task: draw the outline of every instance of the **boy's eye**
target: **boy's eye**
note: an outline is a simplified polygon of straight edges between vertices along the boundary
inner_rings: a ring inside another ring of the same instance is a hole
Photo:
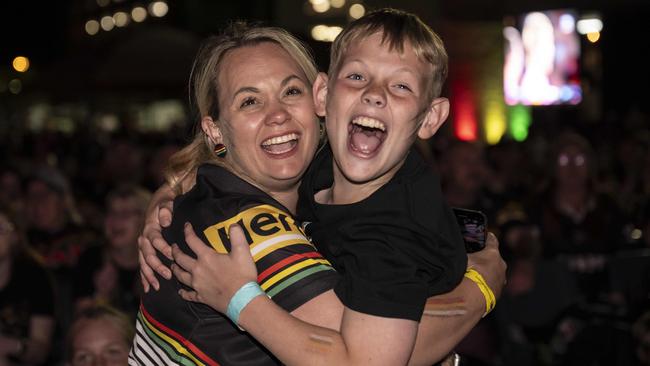
[[[409,91],[413,91],[412,90],[408,85],[404,84],[395,84],[396,88],[403,90]]]
[[[347,76],[348,79],[360,81],[363,80],[363,76],[359,74],[355,73],[353,73]]]

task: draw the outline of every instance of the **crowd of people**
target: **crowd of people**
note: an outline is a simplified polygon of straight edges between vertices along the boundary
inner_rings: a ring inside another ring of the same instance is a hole
[[[442,192],[449,205],[483,211],[487,215],[489,229],[499,237],[501,252],[508,264],[507,283],[494,311],[484,318],[456,348],[466,365],[650,365],[650,155],[650,130],[647,115],[638,122],[590,125],[566,122],[561,130],[550,130],[538,124],[524,143],[505,138],[498,145],[459,141],[451,134],[451,126],[444,127],[430,141],[417,144],[422,156],[441,177]],[[92,365],[100,357],[106,364],[125,365],[142,292],[138,268],[138,239],[151,193],[164,183],[162,164],[185,145],[178,130],[154,135],[126,126],[110,134],[90,126],[85,126],[70,134],[52,130],[37,131],[5,130],[2,135],[0,178],[0,364]]]

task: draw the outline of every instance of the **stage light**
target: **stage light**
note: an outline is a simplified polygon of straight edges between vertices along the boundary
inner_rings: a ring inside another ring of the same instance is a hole
[[[113,16],[114,22],[117,27],[122,27],[126,26],[129,22],[129,16],[127,13],[120,11],[121,12],[116,12]]]
[[[100,28],[100,23],[96,20],[88,20],[85,24],[85,30],[88,35],[95,35],[99,32]]]
[[[113,29],[115,25],[115,23],[112,17],[110,16],[105,16],[101,18],[100,22],[101,28],[105,31],[109,31]]]
[[[131,14],[132,19],[136,22],[142,22],[146,19],[147,15],[147,12],[145,8],[139,6],[132,9]]]
[[[594,32],[598,32],[602,31],[603,25],[602,20],[596,17],[591,18],[585,18],[578,20],[576,27],[578,32],[583,35]]]
[[[25,72],[29,69],[30,65],[30,62],[28,58],[23,56],[18,56],[13,59],[12,64],[13,68],[18,72]]]
[[[9,81],[8,86],[9,91],[13,94],[19,94],[22,90],[22,83],[20,79],[11,79],[13,80]]]
[[[168,12],[169,9],[167,3],[166,3],[162,1],[155,1],[149,5],[149,14],[150,14],[155,17],[161,17],[165,16]]]
[[[361,18],[365,13],[365,8],[363,5],[359,4],[353,4],[350,8],[349,10],[349,14],[352,18],[357,19]]]

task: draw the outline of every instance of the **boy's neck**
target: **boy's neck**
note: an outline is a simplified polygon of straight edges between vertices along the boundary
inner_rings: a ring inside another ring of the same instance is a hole
[[[367,198],[392,179],[403,163],[398,167],[373,180],[361,183],[353,182],[347,179],[333,160],[333,183],[331,187],[323,190],[316,193],[315,198],[316,202],[323,204],[330,204],[334,205],[351,204],[359,202]]]

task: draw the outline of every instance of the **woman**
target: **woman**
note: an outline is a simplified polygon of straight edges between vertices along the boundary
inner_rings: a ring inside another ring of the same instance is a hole
[[[205,101],[201,116],[211,116],[201,121],[206,137],[199,135],[185,151],[205,149],[203,139],[220,152],[223,144],[228,147],[228,152],[222,163],[247,181],[262,189],[286,208],[286,212],[293,212],[297,198],[296,186],[315,150],[317,129],[309,87],[316,74],[304,71],[316,69],[308,63],[295,62],[309,60],[304,51],[275,53],[280,48],[288,51],[284,44],[268,40],[268,33],[279,30],[259,29],[247,31],[243,34],[266,33],[267,37],[257,41],[254,46],[238,45],[208,64],[217,66],[214,89],[209,93],[196,93],[201,110],[201,100]],[[188,220],[218,252],[228,247],[227,232],[229,225],[246,219],[245,227],[256,228],[245,233],[252,250],[256,251],[264,234],[284,229],[289,231],[296,222],[291,218],[268,212],[266,216],[249,214],[246,209],[213,226],[192,222],[193,217],[183,208],[190,199],[193,203],[205,196],[194,192],[208,189],[194,187],[189,193],[178,198],[174,208],[174,220],[166,235],[168,240],[175,240],[187,250],[187,245],[183,236],[183,223]],[[277,300],[271,284],[265,291],[280,305],[301,319],[317,325],[338,329],[342,307],[329,289],[333,281],[327,262],[321,261],[320,278],[314,278],[307,285],[317,289],[293,304],[285,298]],[[461,321],[427,318],[422,324],[415,353],[427,358],[440,358],[481,316],[480,306],[473,307],[472,298],[468,298],[465,303],[471,315]],[[250,360],[228,358],[234,347],[224,347],[214,355],[227,364],[249,364]],[[242,182],[231,176],[221,175],[217,188],[232,190]],[[260,263],[265,257],[256,258],[263,288],[265,267],[273,273],[274,266],[283,262],[276,257],[273,265]],[[205,168],[200,167],[196,186],[207,186]],[[434,344],[431,340],[451,331],[452,336]],[[275,364],[273,357],[267,354],[268,359],[258,360],[255,364]],[[180,172],[185,174],[197,164],[182,164]],[[215,336],[219,340],[211,345],[221,348],[225,337]],[[166,292],[170,281],[160,282],[161,291]],[[221,113],[213,106],[208,108],[210,101],[218,101]],[[140,351],[136,336],[133,361]],[[217,321],[220,327],[235,327],[229,322]],[[320,258],[316,251],[304,252],[313,258]],[[155,225],[150,222],[146,230],[156,232]],[[209,311],[196,303],[191,305],[203,311]],[[185,178],[183,186],[186,190],[190,185]],[[186,360],[200,355],[194,352]],[[248,190],[261,200],[259,193]],[[246,132],[243,126],[255,127]],[[145,267],[142,272],[145,276],[149,270]],[[464,290],[470,293],[471,283]],[[479,303],[484,306],[479,293]],[[308,118],[312,123],[303,123]],[[141,240],[141,245],[146,244],[146,240]],[[309,268],[318,268],[316,263]]]

